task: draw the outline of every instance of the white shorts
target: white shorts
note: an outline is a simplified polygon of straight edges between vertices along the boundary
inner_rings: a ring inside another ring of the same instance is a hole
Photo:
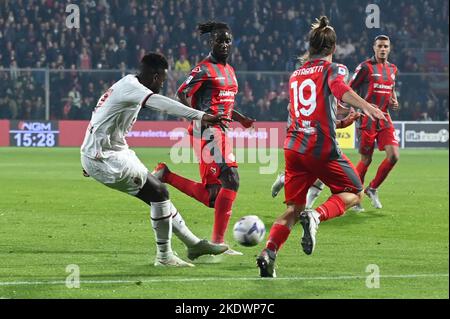
[[[102,159],[93,159],[82,155],[81,158],[82,167],[91,177],[105,185],[114,189],[133,195],[137,194],[146,182],[149,171],[140,160],[139,160],[134,151],[127,149],[127,150],[109,153],[108,158]]]

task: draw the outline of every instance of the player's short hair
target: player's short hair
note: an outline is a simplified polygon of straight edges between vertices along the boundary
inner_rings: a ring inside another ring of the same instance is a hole
[[[318,19],[316,19],[316,22],[312,24],[312,28],[309,34],[309,48],[308,50],[309,56],[318,55],[323,56],[327,56],[333,53],[336,45],[336,34],[334,28],[330,24],[329,20],[326,16],[322,16]]]
[[[160,70],[164,70],[169,68],[168,62],[164,55],[163,55],[159,53],[151,52],[147,54],[141,59],[141,64],[140,66],[141,72],[150,73],[156,73]]]
[[[210,34],[212,34],[220,30],[224,30],[231,31],[230,26],[229,28],[228,24],[221,22],[209,21],[207,22],[198,24],[197,28],[200,32],[200,34],[212,33]]]
[[[386,40],[390,41],[390,40],[389,36],[385,35],[379,35],[374,38],[374,42],[373,43],[375,44],[377,40]]]

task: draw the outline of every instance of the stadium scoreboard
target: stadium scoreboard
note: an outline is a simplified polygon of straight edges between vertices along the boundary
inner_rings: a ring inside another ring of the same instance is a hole
[[[59,138],[59,134],[58,121],[10,121],[10,145],[20,147],[53,147],[58,146]]]

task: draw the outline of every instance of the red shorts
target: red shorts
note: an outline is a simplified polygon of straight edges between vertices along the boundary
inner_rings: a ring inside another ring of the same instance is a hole
[[[399,142],[397,137],[395,133],[395,128],[391,126],[378,131],[374,129],[358,129],[359,149],[360,154],[366,155],[370,155],[373,153],[375,145],[375,140],[377,143],[379,151],[384,151],[387,145],[399,146]]]
[[[290,150],[285,150],[285,160],[286,164],[285,181],[285,202],[289,204],[306,205],[306,197],[308,190],[318,178],[328,186],[333,194],[348,192],[356,194],[362,191],[363,187],[359,176],[355,168],[348,158],[342,153],[338,159],[334,160],[322,160],[310,155],[306,155]]]
[[[219,177],[221,173],[232,167],[238,167],[233,150],[233,148],[225,132],[216,128],[205,130],[202,138],[191,136],[191,144],[194,149],[196,156],[199,161],[199,169],[201,178],[203,184],[221,184]]]

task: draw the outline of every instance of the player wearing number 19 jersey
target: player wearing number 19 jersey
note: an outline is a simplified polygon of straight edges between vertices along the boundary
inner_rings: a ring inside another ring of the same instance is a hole
[[[315,246],[315,238],[319,223],[342,215],[348,207],[359,203],[362,189],[362,185],[356,170],[340,149],[336,139],[336,120],[337,100],[341,100],[363,110],[369,117],[384,118],[382,112],[372,106],[356,94],[344,81],[349,72],[344,65],[332,63],[332,56],[336,47],[336,34],[326,17],[321,17],[314,25],[309,35],[308,61],[292,74],[289,85],[290,89],[290,106],[287,136],[285,142],[285,192],[287,209],[275,222],[270,232],[266,247],[257,259],[261,277],[275,277],[274,264],[277,253],[289,236],[291,229],[299,220],[303,228],[302,246],[305,254],[311,254]],[[306,196],[308,190],[319,177],[331,190],[332,196],[315,210],[305,210]]]

